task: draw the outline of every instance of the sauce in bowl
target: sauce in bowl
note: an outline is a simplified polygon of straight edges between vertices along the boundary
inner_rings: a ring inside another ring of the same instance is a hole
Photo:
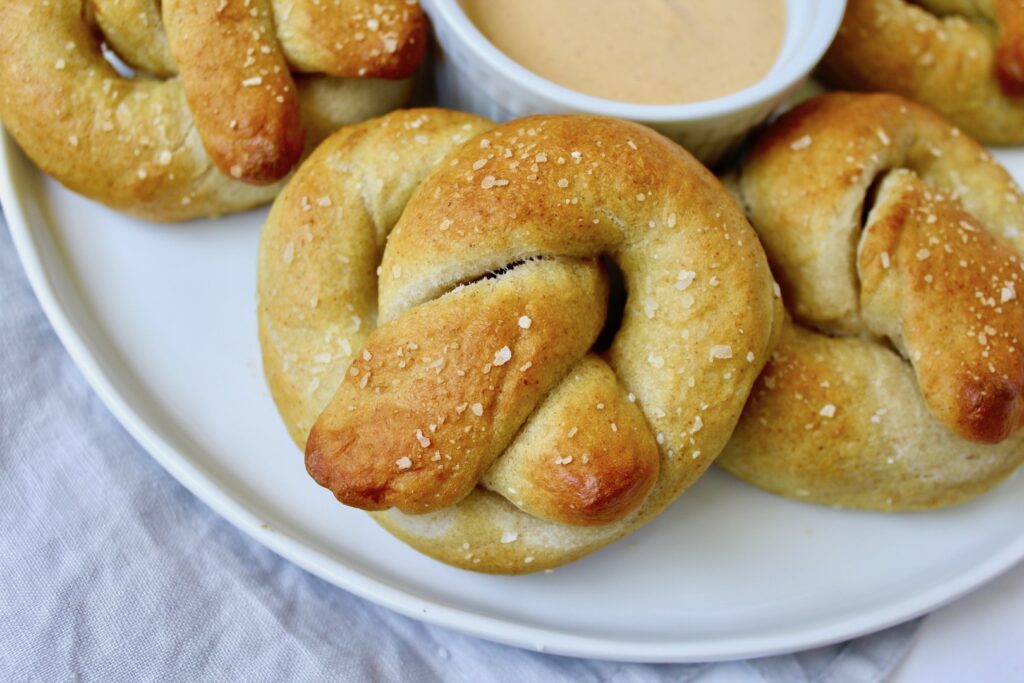
[[[718,98],[753,85],[769,72],[781,49],[786,28],[785,0],[459,0],[467,16],[487,39],[514,61],[547,80],[587,95],[636,104],[678,104]]]

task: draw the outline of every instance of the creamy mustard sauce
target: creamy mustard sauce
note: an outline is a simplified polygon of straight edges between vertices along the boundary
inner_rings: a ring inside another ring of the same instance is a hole
[[[742,90],[760,80],[771,68],[780,51],[785,33],[785,0],[459,0],[468,17],[491,42],[512,59],[543,78],[579,92],[617,101],[642,104],[669,104],[707,100]]]

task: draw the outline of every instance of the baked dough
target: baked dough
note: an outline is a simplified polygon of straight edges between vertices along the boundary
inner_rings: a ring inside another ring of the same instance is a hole
[[[820,73],[833,86],[853,90],[894,92],[928,105],[983,143],[1000,145],[1024,143],[1024,1],[1015,0],[848,0],[845,16],[835,40],[821,64]]]
[[[728,439],[751,385],[767,357],[782,312],[762,250],[742,214],[712,174],[679,147],[641,125],[589,116],[536,116],[497,126],[470,115],[435,109],[399,112],[334,134],[305,163],[275,202],[261,238],[259,256],[259,320],[265,373],[275,401],[314,478],[345,503],[365,508],[390,532],[431,557],[470,570],[515,574],[559,566],[609,543],[655,517],[705,471]],[[628,292],[620,327],[606,352],[592,351],[608,315],[609,272],[604,257],[619,266]]]
[[[1008,174],[980,146],[932,111],[897,96],[836,93],[813,99],[783,117],[757,140],[739,179],[741,198],[768,254],[792,319],[757,385],[737,430],[719,461],[726,470],[769,491],[811,502],[883,510],[916,510],[961,503],[993,487],[1024,460],[1024,261],[1024,198]]]
[[[402,0],[322,2],[315,0],[166,0],[8,0],[0,5],[0,120],[38,166],[71,189],[117,209],[153,220],[172,221],[241,210],[270,200],[307,145],[312,146],[338,126],[378,115],[403,103],[410,90],[409,79],[423,53],[427,34],[419,5]],[[104,37],[136,74],[123,75],[105,58],[100,45]]]

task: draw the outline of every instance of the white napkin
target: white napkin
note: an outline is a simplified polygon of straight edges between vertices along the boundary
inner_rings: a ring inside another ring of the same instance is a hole
[[[222,520],[163,471],[120,427],[93,393],[58,342],[28,286],[4,224],[0,232],[0,676],[5,680],[143,680],[526,681],[689,681],[711,672],[714,665],[645,665],[574,659],[523,651],[452,633],[399,616],[333,587],[273,554]],[[884,681],[913,641],[917,621],[848,643],[800,654],[749,661],[744,671],[754,681]]]

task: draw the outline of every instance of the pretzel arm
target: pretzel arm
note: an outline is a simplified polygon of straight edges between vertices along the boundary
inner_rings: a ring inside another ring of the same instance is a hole
[[[221,170],[234,178],[254,184],[268,184],[283,178],[302,155],[304,136],[295,84],[277,43],[269,0],[164,0],[163,18],[188,101],[205,148]]]

